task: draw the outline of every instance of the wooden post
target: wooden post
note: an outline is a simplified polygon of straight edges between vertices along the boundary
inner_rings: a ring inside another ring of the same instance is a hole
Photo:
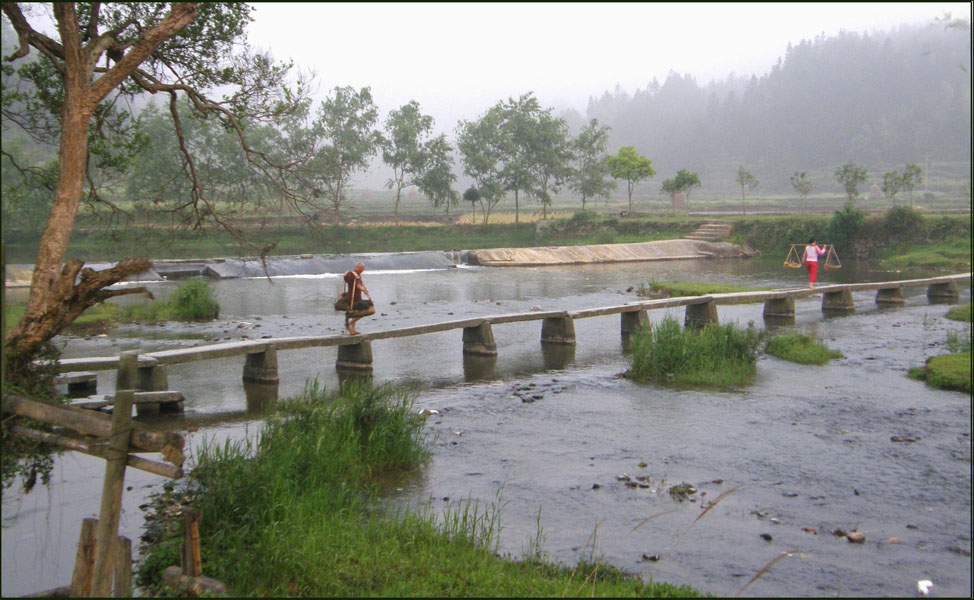
[[[905,304],[902,287],[897,287],[893,288],[878,289],[875,300],[876,304],[882,306],[901,306]]]
[[[184,509],[184,538],[182,547],[181,558],[182,574],[191,577],[199,577],[202,573],[200,549],[199,528],[200,513],[194,510]]]
[[[91,593],[96,533],[98,520],[93,518],[85,518],[82,522],[74,569],[70,586],[69,597],[90,597]]]
[[[105,597],[111,595],[112,576],[124,484],[124,477],[131,432],[131,416],[134,391],[128,390],[116,390],[108,449],[99,520],[97,529],[92,580],[92,596]],[[123,353],[120,359],[120,371],[135,373],[137,362],[137,353]]]
[[[710,324],[718,324],[718,315],[715,301],[711,300],[706,302],[686,305],[685,318],[684,326],[688,328],[693,327],[703,327]]]
[[[6,301],[5,297],[6,277],[5,242],[0,242],[0,277],[2,277],[0,292],[0,343],[2,343],[6,336]],[[6,352],[0,352],[0,386],[5,385],[6,377]]]
[[[132,596],[132,547],[131,540],[123,536],[117,537],[117,547],[114,574],[114,597],[119,598],[127,598]]]
[[[463,328],[462,340],[463,344],[463,353],[484,356],[497,356],[496,344],[492,332],[491,324],[486,322],[479,325]]]
[[[567,316],[561,317],[552,317],[544,318],[542,322],[541,343],[548,343],[567,344],[574,345],[576,342],[573,317]]]

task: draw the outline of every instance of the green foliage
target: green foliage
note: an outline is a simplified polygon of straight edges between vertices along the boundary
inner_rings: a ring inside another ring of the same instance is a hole
[[[226,582],[232,595],[312,597],[387,596],[403,597],[607,595],[691,595],[693,589],[646,583],[604,565],[581,564],[574,569],[529,560],[518,562],[497,555],[498,509],[496,503],[484,508],[469,500],[450,505],[442,515],[430,505],[405,509],[385,502],[376,495],[379,486],[395,484],[428,461],[423,418],[414,411],[409,395],[385,386],[378,388],[365,384],[343,386],[338,394],[327,395],[312,381],[300,397],[281,404],[281,412],[271,417],[257,439],[203,447],[186,494],[169,494],[168,502],[151,502],[157,514],[165,514],[167,506],[184,503],[202,511],[201,539],[205,574]],[[143,548],[144,561],[139,568],[140,584],[156,587],[161,567],[174,564],[173,549],[179,546],[180,527],[167,528],[150,519],[154,524]]]
[[[884,216],[883,221],[883,227],[887,237],[891,240],[902,240],[922,238],[924,221],[923,217],[916,209],[906,206],[896,206],[889,209]]]
[[[799,195],[802,202],[802,215],[805,215],[807,197],[813,188],[813,182],[808,177],[806,172],[798,172],[796,171],[790,178],[792,186]]]
[[[865,218],[864,213],[860,210],[855,208],[852,202],[848,201],[842,210],[835,211],[826,228],[826,232],[828,243],[837,246],[848,246],[850,242],[856,235],[863,225]]]
[[[673,318],[667,317],[655,327],[639,330],[632,336],[631,353],[629,359],[630,367],[625,376],[641,382],[652,381],[661,384],[725,389],[750,384],[756,372],[756,361],[764,335],[750,323],[746,329],[735,324],[721,325],[709,325],[699,329],[684,328]]]
[[[951,308],[946,314],[946,318],[953,320],[960,321],[972,322],[972,303],[969,303]]]
[[[768,340],[765,350],[766,353],[781,359],[801,364],[825,365],[830,359],[843,358],[842,352],[830,350],[825,344],[818,341],[811,335],[795,333],[794,334],[778,335]]]
[[[746,189],[754,190],[759,184],[759,180],[751,173],[742,166],[740,166],[736,177],[736,181],[741,188],[743,214],[746,214],[746,208],[743,206],[746,199]]]
[[[629,203],[629,211],[632,212],[632,195],[635,188],[642,181],[653,177],[656,173],[652,166],[652,160],[638,154],[633,146],[625,146],[620,148],[618,154],[607,157],[607,165],[611,176],[616,179],[626,180]]]
[[[610,127],[599,125],[598,119],[591,119],[572,143],[574,155],[575,167],[572,171],[570,185],[572,190],[581,196],[583,212],[585,208],[586,200],[590,198],[607,197],[616,186],[616,182],[611,177],[608,165],[606,151],[608,144],[610,131]]]
[[[868,176],[866,169],[850,161],[844,165],[836,169],[834,174],[835,180],[842,185],[847,195],[849,204],[852,204],[859,195],[858,186],[866,181]]]
[[[648,286],[641,284],[637,291],[637,295],[654,298],[697,296],[712,294],[755,291],[756,288],[727,284],[702,282],[664,281],[666,282],[653,282]]]
[[[177,319],[188,321],[202,321],[215,319],[219,314],[219,305],[212,296],[212,289],[207,281],[200,279],[189,279],[179,284],[176,290],[169,300],[172,315]]]

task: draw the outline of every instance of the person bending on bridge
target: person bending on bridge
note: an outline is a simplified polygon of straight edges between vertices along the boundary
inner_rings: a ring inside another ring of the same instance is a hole
[[[816,245],[816,240],[813,238],[809,240],[808,244],[805,248],[803,255],[803,260],[809,275],[809,289],[813,288],[817,278],[818,258],[827,251],[828,246],[824,245],[820,247]]]
[[[353,270],[345,273],[344,278],[345,286],[349,301],[349,307],[346,312],[345,321],[345,325],[350,335],[358,335],[359,333],[355,328],[356,323],[365,315],[353,316],[361,311],[367,310],[373,306],[370,295],[362,280],[361,275],[365,267],[364,263],[358,262]],[[369,297],[369,300],[362,300],[362,293]]]

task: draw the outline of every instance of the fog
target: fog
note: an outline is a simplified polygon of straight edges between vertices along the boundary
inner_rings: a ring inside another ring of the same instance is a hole
[[[436,120],[435,130],[453,138],[458,120],[474,120],[499,101],[530,92],[576,129],[593,117],[612,128],[610,152],[629,144],[653,161],[660,181],[682,167],[701,173],[701,195],[733,193],[737,166],[746,165],[762,182],[759,193],[790,192],[789,174],[806,169],[820,182],[817,191],[840,190],[830,175],[835,167],[851,159],[869,168],[871,184],[887,170],[933,160],[951,180],[969,180],[970,144],[970,32],[944,27],[945,15],[970,20],[970,3],[741,3],[331,4],[259,4],[249,31],[250,42],[317,74],[317,96],[322,98],[336,86],[370,87],[383,116],[414,98]],[[388,177],[379,159],[356,183],[359,188],[379,189]]]
[[[292,59],[303,68],[315,68],[321,97],[336,86],[371,87],[376,102],[385,112],[414,99],[437,120],[437,130],[451,133],[458,119],[474,119],[497,101],[532,91],[544,105],[584,112],[588,99],[619,87],[630,94],[656,79],[662,82],[670,71],[693,76],[700,84],[734,75],[748,77],[767,73],[786,50],[788,44],[845,31],[867,32],[888,29],[903,24],[929,24],[949,11],[956,17],[970,17],[970,4],[964,3],[884,3],[393,3],[257,3],[248,33],[250,43],[269,50],[279,59]]]

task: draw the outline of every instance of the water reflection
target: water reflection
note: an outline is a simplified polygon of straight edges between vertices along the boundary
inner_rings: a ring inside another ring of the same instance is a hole
[[[468,382],[487,381],[494,379],[494,373],[497,362],[497,355],[479,355],[464,352],[463,355],[463,365],[464,381]]]
[[[572,344],[548,343],[541,342],[541,349],[545,370],[560,370],[565,368],[575,360],[576,346]]]
[[[244,380],[243,385],[246,398],[247,414],[253,417],[259,417],[272,412],[276,405],[278,397],[279,383],[255,383]]]

